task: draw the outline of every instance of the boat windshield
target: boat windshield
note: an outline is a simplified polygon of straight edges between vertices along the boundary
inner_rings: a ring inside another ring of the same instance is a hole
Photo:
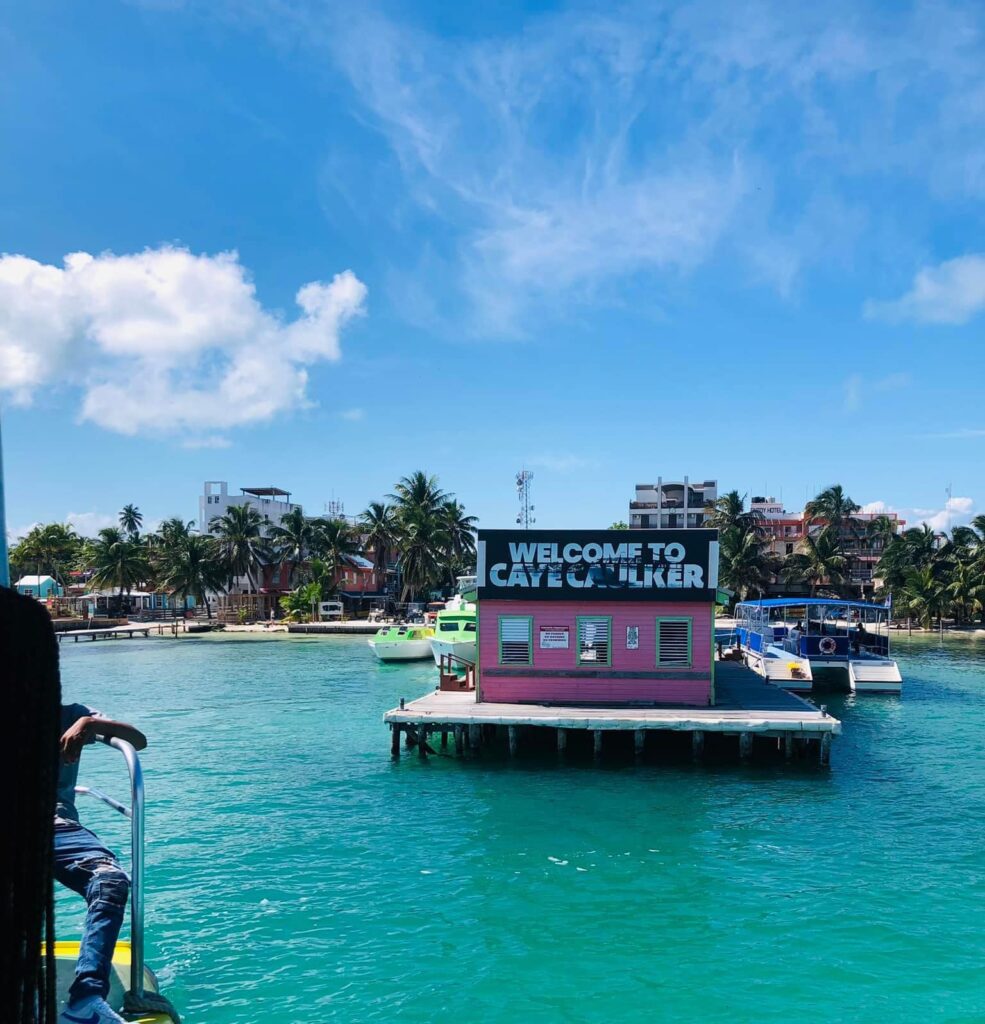
[[[469,632],[476,632],[476,624],[473,622],[467,622],[464,627],[464,631]]]
[[[459,623],[456,621],[444,621],[439,623],[439,630],[445,632],[459,631]]]

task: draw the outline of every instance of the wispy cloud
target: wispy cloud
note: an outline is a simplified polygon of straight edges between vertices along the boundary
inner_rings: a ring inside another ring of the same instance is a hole
[[[886,320],[891,322],[910,321],[919,323],[957,325],[964,324],[985,309],[985,254],[971,254],[923,268],[916,273],[910,290],[897,300],[881,302],[869,299],[863,310],[869,318]]]
[[[891,392],[908,387],[912,381],[911,374],[904,372],[897,372],[885,376],[870,379],[859,373],[854,373],[848,376],[843,383],[843,406],[846,411],[856,411],[862,407],[866,394]]]
[[[804,269],[815,263],[849,265],[858,246],[869,245],[873,259],[886,263],[885,248],[872,241],[900,216],[889,182],[920,188],[931,199],[985,197],[978,125],[985,109],[981,77],[982,11],[956,2],[914,6],[889,20],[879,5],[841,3],[795,8],[769,0],[751,6],[720,2],[629,3],[527,16],[512,32],[443,38],[364,6],[271,3],[250,8],[265,11],[270,31],[326,53],[349,78],[365,119],[379,131],[394,155],[401,217],[409,198],[445,245],[430,265],[445,285],[450,271],[473,311],[472,325],[484,334],[523,333],[534,314],[564,314],[585,301],[617,302],[620,285],[643,285],[656,303],[696,270],[723,256],[748,277],[790,295]],[[363,172],[333,160],[331,178]],[[342,182],[332,186],[340,196],[356,194]]]
[[[82,390],[81,418],[122,434],[169,431],[188,434],[212,428],[225,429],[269,419],[306,403],[307,366],[340,359],[340,334],[344,325],[363,312],[367,288],[348,270],[326,283],[315,281],[301,287],[295,297],[301,313],[288,323],[258,302],[253,283],[235,253],[200,255],[168,246],[127,255],[72,253],[58,267],[19,255],[0,255],[0,390],[27,404],[39,388],[64,382]]]
[[[960,440],[985,438],[985,428],[959,428],[954,430],[926,435],[924,435],[932,439],[951,440]]]
[[[365,410],[361,408],[351,408],[340,411],[338,415],[341,419],[352,422],[362,421],[365,417]]]

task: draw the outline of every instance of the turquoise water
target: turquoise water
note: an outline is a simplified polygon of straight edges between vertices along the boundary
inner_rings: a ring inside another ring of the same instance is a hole
[[[150,961],[188,1023],[445,1020],[495,1022],[765,1021],[978,1022],[985,1020],[985,644],[903,641],[897,648],[906,681],[904,698],[831,698],[828,707],[845,722],[828,772],[792,767],[609,766],[405,757],[391,763],[383,711],[433,686],[433,665],[378,666],[362,640],[283,637],[239,640],[204,638],[62,645],[64,695],[143,726],[151,741],[144,757],[149,802],[147,941]],[[83,757],[83,781],[123,794],[123,760],[105,748],[91,748]],[[82,817],[118,849],[126,849],[121,818],[89,802]],[[60,937],[76,935],[82,918],[76,896],[59,897]]]

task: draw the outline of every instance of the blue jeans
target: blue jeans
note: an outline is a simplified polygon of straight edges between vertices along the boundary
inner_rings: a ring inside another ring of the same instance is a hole
[[[120,866],[113,853],[104,847],[97,836],[77,822],[56,817],[54,845],[54,874],[58,881],[83,896],[88,906],[74,981],[69,992],[70,1003],[95,995],[105,999],[109,990],[112,957],[123,921],[130,886],[129,877]]]

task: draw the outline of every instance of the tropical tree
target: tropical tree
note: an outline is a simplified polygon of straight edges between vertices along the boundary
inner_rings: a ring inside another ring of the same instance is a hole
[[[830,526],[824,529],[816,536],[806,535],[799,546],[799,550],[786,557],[782,571],[784,576],[789,580],[809,583],[812,597],[816,594],[817,585],[824,582],[836,587],[844,583],[847,559],[841,552],[838,537]]]
[[[745,509],[745,496],[733,490],[706,504],[704,526],[717,529],[721,532],[734,528],[740,528],[743,532],[753,529],[758,529],[763,519],[762,512]]]
[[[217,552],[217,543],[213,537],[189,533],[182,537],[178,537],[162,549],[159,567],[159,586],[165,590],[174,598],[181,598],[186,608],[189,597],[194,598],[196,602],[205,606],[208,619],[212,618],[209,595],[224,590],[228,575],[226,568]]]
[[[930,564],[919,568],[914,567],[907,571],[903,591],[904,606],[918,619],[924,628],[931,628],[935,616],[940,622],[947,604],[947,591]]]
[[[860,511],[861,507],[846,494],[840,483],[827,487],[806,504],[804,510],[805,524],[819,520],[825,521],[827,525],[837,531],[850,524],[854,514]]]
[[[762,538],[755,529],[733,526],[720,533],[720,584],[732,592],[739,601],[744,600],[752,593],[763,594],[778,566],[776,560],[770,555]]]
[[[141,540],[115,527],[101,529],[92,549],[93,561],[93,584],[98,587],[119,588],[118,601],[122,603],[123,594],[128,593],[147,576],[149,569],[146,548]]]
[[[313,620],[316,616],[316,606],[322,595],[321,588],[318,582],[311,582],[297,588],[280,598],[280,604],[285,612],[285,618],[292,621],[296,621],[309,618]]]
[[[629,528],[628,524],[624,521],[620,520],[612,523],[609,527],[610,530],[628,530]]]
[[[450,498],[443,503],[438,514],[438,526],[442,536],[443,554],[446,561],[450,584],[454,585],[456,575],[466,568],[474,565],[476,553],[475,529],[478,521],[477,517],[467,514],[463,505],[454,498]]]
[[[290,566],[289,577],[287,583],[290,588],[296,570],[308,557],[315,539],[315,521],[304,516],[299,506],[283,516],[279,524],[269,528],[268,535],[273,553],[282,561],[288,562]]]
[[[120,528],[132,538],[138,537],[143,521],[143,517],[138,508],[133,504],[126,504],[119,514],[119,520]]]
[[[401,479],[396,486],[394,493],[387,496],[394,502],[397,519],[403,521],[413,518],[436,515],[444,501],[451,497],[439,488],[437,477],[419,470]]]
[[[83,543],[71,526],[60,524],[37,525],[17,544],[11,549],[9,557],[12,564],[20,570],[50,575],[58,582],[64,586],[70,568],[77,562]]]
[[[230,505],[224,515],[214,517],[209,524],[210,531],[216,538],[218,555],[225,569],[226,578],[230,586],[236,576],[245,576],[251,591],[256,592],[258,588],[258,573],[269,558],[269,545],[263,533],[265,522],[262,516],[251,505]]]
[[[350,559],[361,554],[358,536],[346,520],[337,518],[313,519],[313,530],[312,549],[317,561],[323,566],[318,573],[323,593],[328,589],[329,593],[337,587],[339,578]]]
[[[398,526],[394,507],[384,502],[370,502],[359,518],[360,527],[364,533],[366,550],[372,551],[374,566],[377,574],[383,574],[389,561],[397,546],[398,536]]]
[[[981,565],[969,558],[954,557],[946,577],[942,581],[945,592],[953,604],[955,613],[961,622],[972,622],[976,611],[985,607],[985,578]]]

